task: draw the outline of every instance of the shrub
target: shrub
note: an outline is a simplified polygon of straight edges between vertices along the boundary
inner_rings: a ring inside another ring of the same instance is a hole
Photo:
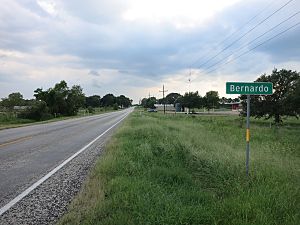
[[[114,103],[113,105],[113,109],[115,110],[119,110],[117,109],[119,108],[117,103]]]
[[[94,112],[95,114],[95,110],[92,106],[88,106],[87,111],[88,109],[88,112],[93,114]]]
[[[53,114],[52,116],[48,111],[48,108],[45,101],[34,101],[32,105],[27,109],[23,112],[18,115],[19,118],[37,120],[35,121],[47,120],[53,118]]]

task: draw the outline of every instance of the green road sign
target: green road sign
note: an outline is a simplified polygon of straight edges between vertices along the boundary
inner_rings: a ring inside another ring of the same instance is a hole
[[[247,111],[246,132],[246,172],[247,176],[249,175],[249,171],[250,149],[250,99],[250,95],[272,95],[273,91],[273,84],[270,82],[226,82],[226,94],[236,94],[247,95]]]
[[[273,91],[273,84],[270,82],[226,82],[226,94],[232,94],[251,95],[272,95]]]

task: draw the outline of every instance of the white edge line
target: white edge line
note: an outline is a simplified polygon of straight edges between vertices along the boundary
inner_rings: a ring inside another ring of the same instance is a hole
[[[84,151],[94,143],[105,134],[122,121],[132,112],[129,112],[117,122],[106,130],[101,134],[93,140],[78,151],[55,168],[39,180],[33,184],[20,194],[13,199],[8,203],[2,207],[1,206],[0,212],[0,216],[3,214],[21,200],[45,181],[49,178],[59,170],[73,159],[78,155]]]

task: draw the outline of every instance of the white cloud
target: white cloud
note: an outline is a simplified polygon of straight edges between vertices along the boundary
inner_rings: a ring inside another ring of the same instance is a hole
[[[164,83],[170,92],[198,91],[203,95],[211,89],[217,89],[222,96],[224,83],[229,80],[251,81],[264,72],[270,73],[273,67],[299,69],[299,40],[299,29],[284,35],[284,39],[279,39],[227,65],[207,74],[205,68],[224,57],[248,41],[257,36],[293,13],[299,5],[299,1],[295,1],[279,14],[243,39],[224,54],[220,55],[204,66],[199,65],[222,49],[242,33],[250,29],[260,20],[286,1],[277,1],[264,13],[249,25],[243,26],[246,22],[268,4],[270,0],[172,0],[130,0],[126,1],[112,0],[70,0],[4,0],[0,7],[0,98],[16,90],[22,90],[24,96],[32,96],[33,90],[41,86],[47,89],[64,78],[71,85],[76,83],[82,85],[87,95],[112,93],[128,95],[136,101],[150,93],[161,98],[159,91]],[[190,87],[187,81],[188,68],[197,58],[201,59],[195,64]],[[225,43],[219,44],[224,38],[242,26],[242,30]],[[294,18],[297,22],[300,18]]]
[[[54,1],[44,0],[37,0],[37,3],[44,11],[53,16],[57,15],[57,11],[55,2]]]
[[[135,21],[141,23],[145,22],[150,23],[154,23],[158,24],[163,23],[168,23],[172,24],[177,28],[193,28],[199,25],[204,24],[207,20],[212,18],[215,14],[236,3],[241,0],[212,0],[208,1],[204,0],[184,0],[186,1],[178,0],[163,0],[165,1],[157,0],[148,1],[146,0],[131,0],[129,4],[128,8],[122,15],[123,19],[129,21]]]

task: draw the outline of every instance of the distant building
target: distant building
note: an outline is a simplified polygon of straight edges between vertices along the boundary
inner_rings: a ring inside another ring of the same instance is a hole
[[[238,111],[242,110],[242,106],[241,102],[234,102],[230,103],[227,103],[221,104],[225,106],[225,108],[231,109],[233,111]]]
[[[175,108],[173,104],[166,104],[165,107],[166,107],[166,111],[175,111]],[[162,104],[154,104],[154,106],[155,106],[157,111],[163,111],[164,109],[164,105]]]

